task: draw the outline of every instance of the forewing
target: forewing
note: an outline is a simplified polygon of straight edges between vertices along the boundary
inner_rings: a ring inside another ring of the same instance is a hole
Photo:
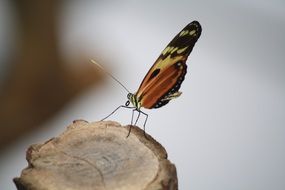
[[[140,101],[142,107],[149,108],[157,108],[162,106],[168,103],[169,99],[163,100],[163,98],[169,95],[178,91],[187,71],[186,61],[200,35],[202,30],[200,24],[196,21],[194,21],[189,24],[179,33],[175,37],[166,47],[150,69],[145,77],[142,82],[136,94],[138,101]]]

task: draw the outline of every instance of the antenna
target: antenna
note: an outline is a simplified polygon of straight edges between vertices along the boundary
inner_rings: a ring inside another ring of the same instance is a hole
[[[131,92],[116,78],[111,74],[104,69],[100,64],[95,61],[96,60],[91,59],[90,61],[92,61],[90,62],[98,66],[102,71],[113,79],[118,83],[129,93]]]

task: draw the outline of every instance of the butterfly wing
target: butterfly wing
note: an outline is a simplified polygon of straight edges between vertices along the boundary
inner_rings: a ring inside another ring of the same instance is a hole
[[[201,34],[202,29],[198,21],[194,21],[189,24],[179,33],[175,37],[166,47],[150,69],[145,77],[142,82],[138,90],[135,95],[138,101],[142,107],[150,109],[154,108],[158,108],[168,103],[172,99],[179,96],[182,92],[178,92],[180,86],[184,79],[187,69],[186,61],[194,46]]]

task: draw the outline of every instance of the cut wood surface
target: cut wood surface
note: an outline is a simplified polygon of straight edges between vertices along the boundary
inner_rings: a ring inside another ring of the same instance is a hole
[[[173,189],[177,189],[177,181],[176,168],[167,158],[167,153],[163,147],[150,136],[145,137],[143,132],[140,128],[133,126],[130,136],[126,138],[130,126],[122,126],[118,123],[110,121],[104,121],[91,123],[81,120],[77,120],[71,125],[67,127],[66,131],[57,137],[53,138],[42,144],[36,144],[31,146],[27,151],[26,158],[28,162],[28,167],[23,170],[20,177],[13,179],[18,189],[35,189],[39,190],[43,189],[48,190],[66,189],[71,190],[75,189],[118,190],[138,190],[142,189],[146,190]]]

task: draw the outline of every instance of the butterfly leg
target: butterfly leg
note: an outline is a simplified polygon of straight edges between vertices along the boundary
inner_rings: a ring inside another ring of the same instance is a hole
[[[123,107],[124,108],[132,109],[135,107],[130,107],[122,105],[118,107],[112,112],[107,116],[104,118],[100,120],[103,121],[108,118],[112,115],[119,109]]]
[[[133,109],[132,112],[131,125],[133,125],[133,121],[134,111],[136,111],[136,109]]]
[[[146,138],[147,138],[145,131],[145,126],[148,118],[148,114],[144,113],[145,112],[139,111],[146,116],[143,126],[145,139]]]
[[[128,133],[129,134],[125,137],[128,138],[131,132],[132,126],[134,125],[130,125]]]
[[[136,125],[140,116],[141,111],[136,109],[133,109],[132,115],[132,119],[128,134],[126,138],[129,137],[130,133],[131,133],[131,129],[133,125],[133,117],[134,111],[138,111],[138,115],[136,120],[134,124],[135,125]]]
[[[148,114],[145,113],[140,110],[134,109],[132,113],[132,120],[131,125],[129,129],[129,133],[128,133],[127,137],[130,135],[133,122],[133,117],[134,111],[138,111],[138,115],[136,120],[134,124],[135,125],[136,125],[140,116],[140,114],[142,114],[146,116],[146,118],[143,125],[144,133],[145,138],[148,139],[145,132],[145,126],[148,118]]]
[[[140,110],[136,110],[138,111],[138,115],[136,120],[134,124],[135,125],[136,125],[140,116],[141,112]]]

